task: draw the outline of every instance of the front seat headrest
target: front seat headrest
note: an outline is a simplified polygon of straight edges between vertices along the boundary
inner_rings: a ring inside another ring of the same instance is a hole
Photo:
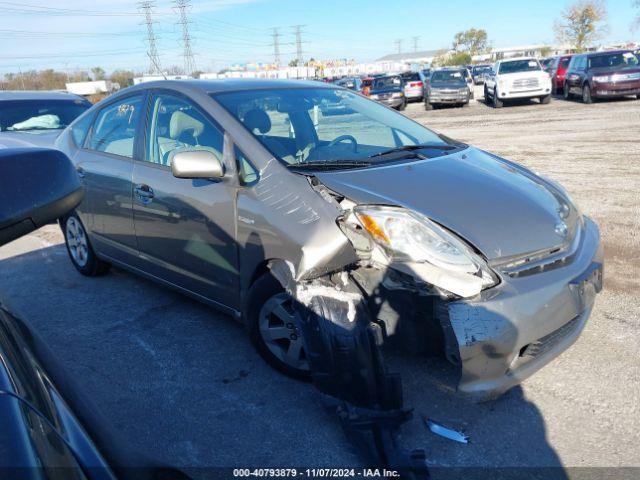
[[[267,113],[262,110],[258,109],[252,109],[245,113],[243,118],[243,122],[248,129],[253,133],[256,128],[260,134],[265,134],[271,130],[271,121]]]
[[[170,130],[169,134],[172,139],[179,139],[182,134],[189,131],[195,139],[204,131],[204,124],[182,111],[176,111],[171,115],[170,124]]]

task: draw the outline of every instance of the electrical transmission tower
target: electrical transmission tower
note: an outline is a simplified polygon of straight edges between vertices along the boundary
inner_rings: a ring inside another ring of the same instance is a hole
[[[296,58],[298,66],[302,66],[303,62],[303,58],[302,43],[303,45],[302,36],[302,29],[306,25],[295,25],[293,27],[296,40]]]
[[[397,53],[400,54],[402,53],[402,46],[403,40],[401,39],[396,39],[394,43],[395,44],[397,49]]]
[[[183,53],[185,72],[188,75],[192,75],[196,70],[195,58],[191,46],[191,38],[189,32],[189,24],[190,22],[187,17],[187,11],[191,9],[191,0],[174,0],[175,9],[179,15],[178,24],[182,26],[182,33]]]
[[[413,49],[414,53],[417,53],[418,51],[418,44],[420,37],[418,36],[414,36],[412,37],[413,45]]]
[[[281,35],[279,32],[279,28],[272,28],[273,32],[271,35],[273,39],[274,57],[274,61],[275,65],[279,67],[280,63],[280,39]]]
[[[148,49],[147,54],[150,60],[149,73],[152,74],[160,74],[161,70],[159,56],[157,48],[157,38],[154,31],[154,23],[156,23],[153,19],[152,15],[155,7],[156,6],[154,1],[138,1],[138,8],[145,14],[145,22],[147,29],[147,37]]]

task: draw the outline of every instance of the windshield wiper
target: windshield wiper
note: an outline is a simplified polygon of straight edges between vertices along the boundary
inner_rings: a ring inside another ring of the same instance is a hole
[[[447,151],[458,149],[462,145],[438,144],[420,144],[416,145],[407,145],[398,147],[380,152],[372,155],[367,158],[372,158],[390,155],[395,153],[404,152],[412,152],[417,150],[428,149]]]
[[[372,162],[360,160],[328,160],[324,161],[313,161],[287,165],[288,168],[295,169],[309,169],[318,170],[322,169],[325,170],[332,169],[353,168],[370,166]]]

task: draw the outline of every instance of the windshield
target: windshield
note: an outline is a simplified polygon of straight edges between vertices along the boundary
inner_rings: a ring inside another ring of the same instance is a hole
[[[418,73],[406,73],[402,75],[402,77],[406,82],[415,81],[420,81],[420,77]]]
[[[382,77],[374,79],[373,85],[373,89],[375,90],[388,88],[399,87],[402,85],[402,81],[401,77],[397,76],[390,77]]]
[[[348,78],[346,79],[342,79],[336,82],[335,81],[336,85],[351,89],[353,90],[357,89],[358,84],[358,80],[353,78]]]
[[[594,56],[589,59],[590,67],[593,68],[609,68],[633,66],[637,66],[639,63],[638,57],[631,52],[624,52],[605,55],[600,55]]]
[[[473,67],[473,72],[474,74],[478,74],[487,72],[491,70],[491,66],[476,66],[478,67]]]
[[[376,163],[389,160],[386,155],[371,156],[393,150],[419,145],[428,145],[435,149],[451,146],[452,143],[404,116],[348,90],[325,88],[299,88],[289,89],[254,90],[213,94],[213,98],[241,122],[275,156],[289,165],[333,163],[342,161]],[[416,156],[407,151],[402,154],[406,157]]]
[[[442,82],[451,83],[459,83],[464,84],[465,80],[462,71],[437,71],[432,74],[431,79],[432,83]]]
[[[92,105],[88,102],[80,99],[76,100],[12,100],[0,102],[0,131],[56,130],[64,128]]]
[[[533,59],[524,59],[526,60],[521,60],[505,62],[501,62],[499,69],[499,74],[506,74],[522,72],[533,71],[537,71],[541,70],[540,65],[537,60]]]

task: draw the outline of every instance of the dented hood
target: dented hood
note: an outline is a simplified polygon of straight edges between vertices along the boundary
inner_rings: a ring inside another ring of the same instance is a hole
[[[328,187],[360,204],[381,204],[401,206],[419,212],[455,232],[478,249],[490,260],[550,249],[565,244],[574,233],[578,215],[575,208],[559,189],[522,167],[471,147],[460,152],[435,158],[360,169],[325,172],[317,172],[316,177]]]

